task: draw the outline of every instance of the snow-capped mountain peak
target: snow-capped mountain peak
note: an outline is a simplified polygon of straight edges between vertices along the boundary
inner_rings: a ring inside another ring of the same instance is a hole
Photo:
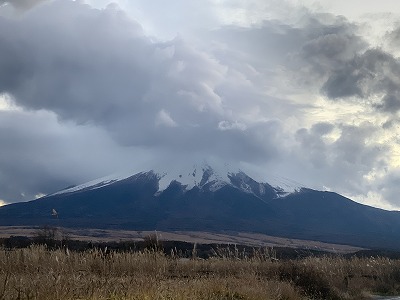
[[[149,180],[158,180],[158,190],[155,194],[159,195],[164,191],[174,182],[179,182],[186,192],[196,187],[214,192],[226,186],[231,186],[244,192],[253,194],[261,199],[266,194],[273,198],[283,197],[294,192],[299,191],[301,187],[293,181],[276,177],[271,177],[273,180],[269,183],[258,182],[239,169],[233,169],[229,164],[218,165],[216,169],[205,163],[199,164],[194,164],[188,167],[183,167],[177,165],[166,170],[159,168],[154,168],[153,170],[145,172],[126,172],[112,175],[93,180],[83,184],[67,188],[55,193],[50,196],[83,191],[92,190],[101,188],[129,178],[133,178],[138,175],[149,176]]]
[[[132,173],[121,173],[119,174],[114,174],[96,179],[90,181],[82,184],[69,187],[66,188],[54,193],[47,195],[48,196],[58,195],[63,194],[70,193],[87,190],[91,190],[101,188],[112,184],[119,181],[123,180],[132,176]]]
[[[176,168],[175,170],[171,170],[167,172],[153,171],[160,175],[159,186],[159,191],[157,192],[161,192],[167,188],[174,181],[181,183],[183,187],[184,185],[186,190],[190,190],[195,187],[202,188],[206,186],[211,190],[214,191],[230,183],[228,175],[222,177],[221,173],[217,173],[213,168],[206,164],[200,165],[194,165],[188,168]]]

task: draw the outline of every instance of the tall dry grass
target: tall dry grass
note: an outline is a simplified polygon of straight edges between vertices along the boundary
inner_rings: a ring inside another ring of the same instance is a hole
[[[216,249],[214,258],[205,260],[197,259],[194,252],[192,260],[178,257],[173,251],[169,257],[158,251],[126,252],[106,252],[99,250],[92,250],[84,252],[75,252],[64,250],[48,250],[43,246],[33,246],[29,248],[9,250],[0,249],[0,299],[53,299],[221,299],[367,299],[370,293],[394,294],[400,292],[400,261],[381,258],[360,259],[358,258],[346,259],[338,257],[308,258],[300,260],[277,261],[271,251],[255,251],[251,256],[222,249]]]

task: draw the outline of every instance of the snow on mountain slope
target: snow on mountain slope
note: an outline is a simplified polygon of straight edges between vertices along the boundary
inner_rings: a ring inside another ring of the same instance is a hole
[[[160,168],[155,168],[151,171],[145,172],[126,172],[112,175],[93,180],[83,184],[67,188],[46,196],[50,196],[81,191],[98,189],[128,178],[136,174],[156,174],[159,180],[159,187],[157,194],[167,189],[171,182],[175,181],[180,183],[186,190],[190,190],[195,187],[202,188],[207,187],[207,189],[214,192],[227,185],[233,186],[247,193],[252,193],[259,197],[264,195],[267,189],[273,187],[276,193],[277,197],[283,197],[289,194],[300,190],[301,185],[289,179],[275,176],[269,177],[268,183],[261,183],[254,180],[241,170],[233,168],[227,164],[219,164],[213,168],[205,162],[201,162],[188,166],[183,167],[179,165],[171,167],[167,171]]]
[[[268,175],[267,177],[267,181],[268,183],[279,191],[278,194],[281,197],[286,196],[286,195],[300,191],[300,190],[305,186],[300,183],[285,177],[282,177],[274,175]]]
[[[96,189],[112,184],[118,181],[123,180],[132,176],[132,173],[122,173],[120,174],[115,174],[96,179],[82,184],[66,188],[55,193],[53,193],[46,196],[50,196],[57,195],[68,193],[71,193],[79,191]]]
[[[159,192],[163,191],[169,186],[172,181],[176,181],[179,182],[189,190],[196,186],[200,188],[205,187],[203,186],[208,185],[210,190],[214,191],[230,183],[228,173],[217,172],[207,164],[194,164],[193,166],[184,168],[177,168],[173,170],[166,172],[155,170],[156,173],[160,175],[159,188]]]

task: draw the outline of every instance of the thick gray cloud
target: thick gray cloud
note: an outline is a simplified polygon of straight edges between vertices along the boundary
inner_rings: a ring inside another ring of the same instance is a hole
[[[151,65],[151,51],[149,43],[142,35],[140,26],[127,20],[121,13],[110,8],[105,11],[96,11],[85,5],[69,1],[57,1],[28,13],[20,20],[1,19],[1,44],[0,49],[1,57],[0,90],[14,96],[17,103],[32,109],[47,109],[55,111],[61,118],[73,119],[79,123],[84,123],[93,120],[97,122],[105,122],[118,116],[124,104],[130,104],[129,110],[134,110],[136,101],[129,101],[142,97],[149,84],[149,73],[148,69]]]
[[[14,0],[10,1],[4,0],[0,0],[0,6],[5,5],[11,5],[17,9],[17,10],[22,11],[29,9],[41,3],[47,1],[45,0]]]
[[[223,46],[214,48],[214,55],[230,66],[234,66],[242,71],[244,70],[243,63],[250,65],[261,74],[263,78],[252,77],[253,81],[270,80],[276,70],[281,69],[288,74],[292,74],[294,81],[289,84],[293,86],[298,85],[302,88],[313,87],[319,90],[324,83],[328,81],[323,89],[331,97],[353,95],[358,93],[358,87],[353,85],[353,80],[334,75],[346,73],[345,68],[349,68],[348,64],[359,54],[368,49],[368,44],[358,33],[358,27],[344,18],[326,14],[314,14],[306,11],[297,23],[289,24],[276,20],[267,20],[256,26],[245,28],[234,26],[227,26],[214,31],[212,36],[215,40],[217,45],[223,41]],[[333,81],[338,82],[334,87]]]
[[[247,54],[246,61],[265,74],[265,70],[278,66],[284,67],[287,72],[297,72],[297,81],[300,85],[320,88],[327,97],[334,100],[353,98],[371,106],[384,113],[396,113],[400,108],[400,61],[392,54],[380,48],[371,47],[361,35],[358,27],[342,17],[337,17],[327,14],[315,14],[307,13],[301,23],[289,25],[275,21],[266,21],[261,25],[255,28],[241,28],[230,27],[217,31],[217,38],[233,46],[234,51],[241,51],[235,55],[228,55],[235,61],[243,61],[243,53]],[[393,47],[398,43],[399,30],[397,29],[385,35]]]
[[[95,10],[86,5],[68,1],[56,1],[27,14],[19,21],[2,20],[2,28],[9,29],[0,32],[0,38],[5,42],[0,44],[0,91],[11,94],[17,104],[30,109],[44,109],[54,111],[61,119],[74,121],[78,124],[93,124],[105,128],[122,145],[178,148],[183,151],[228,152],[237,159],[243,153],[254,153],[250,157],[268,159],[270,152],[276,152],[274,144],[267,137],[262,145],[258,142],[259,129],[271,125],[268,119],[247,127],[231,127],[229,131],[220,129],[221,122],[239,123],[246,110],[260,109],[269,105],[261,102],[266,100],[265,95],[257,95],[258,91],[254,86],[249,86],[247,78],[240,78],[225,65],[206,53],[195,49],[179,38],[166,42],[155,42],[144,35],[140,26],[113,6],[103,10]],[[51,18],[42,18],[43,14]]]
[[[139,172],[153,163],[190,161],[210,158],[257,166],[263,173],[277,172],[315,188],[327,187],[350,194],[364,194],[370,187],[364,178],[373,170],[387,168],[388,149],[373,140],[380,127],[370,123],[319,122],[309,112],[318,108],[316,103],[321,89],[331,99],[351,97],[366,98],[382,93],[382,101],[370,103],[381,111],[397,110],[397,59],[380,49],[371,49],[364,39],[358,35],[356,26],[343,18],[330,15],[317,15],[302,9],[303,18],[295,24],[271,19],[249,27],[229,26],[203,32],[192,39],[182,35],[165,42],[145,34],[146,30],[113,4],[104,9],[96,9],[80,1],[58,0],[45,3],[14,18],[0,18],[0,93],[10,96],[18,110],[0,110],[0,138],[2,142],[0,160],[0,200],[15,201],[30,199],[40,193],[52,192],[67,185],[75,184],[111,173],[128,165]],[[191,7],[202,3],[188,4],[178,0],[170,8]],[[196,10],[199,18],[209,9]]]
[[[379,103],[372,103],[378,110],[389,113],[396,113],[400,108],[400,87],[399,83],[400,69],[400,61],[390,54],[378,49],[370,49],[365,52],[354,57],[353,59],[343,63],[340,67],[333,71],[325,84],[324,83],[323,89],[329,97],[333,99],[349,97],[356,97],[366,102],[368,101],[370,97],[382,95]]]
[[[392,30],[388,31],[385,36],[384,39],[385,44],[390,48],[391,48],[394,50],[399,50],[400,48],[400,28],[397,23],[397,27]]]
[[[46,111],[31,112],[17,111],[0,111],[0,138],[1,142],[0,155],[0,181],[1,199],[7,201],[29,200],[41,193],[51,193],[74,183],[78,183],[99,176],[106,175],[114,170],[130,164],[133,157],[139,153],[145,161],[146,157],[140,149],[121,149],[100,129],[88,126],[83,127],[65,123],[60,124],[54,114]],[[121,162],[113,160],[114,156],[121,157]]]
[[[187,153],[220,156],[228,160],[266,161],[279,156],[279,137],[282,129],[279,121],[266,118],[254,121],[253,111],[270,105],[259,101],[265,99],[247,79],[206,53],[195,49],[179,38],[166,42],[157,42],[146,36],[139,24],[131,20],[116,7],[110,6],[103,10],[94,9],[82,3],[69,1],[54,1],[26,13],[18,19],[0,19],[0,92],[10,95],[17,106],[33,111],[52,111],[62,123],[49,125],[45,120],[42,126],[57,127],[72,124],[75,130],[81,129],[81,134],[90,134],[89,128],[102,128],[122,149],[136,146],[145,147],[151,151],[175,152],[178,156]],[[27,132],[31,132],[33,139],[24,139],[23,124],[17,125],[9,120],[0,127],[6,135],[7,126],[17,127],[12,139],[5,140],[10,152],[4,152],[0,168],[9,175],[14,167],[15,178],[25,172],[26,176],[46,167],[34,164],[50,157],[40,152],[41,145],[56,144],[54,150],[67,165],[74,161],[74,157],[62,154],[66,151],[62,146],[72,137],[51,136],[51,142],[42,142],[47,134],[39,133],[40,125],[32,125]],[[39,191],[47,192],[67,181],[61,174],[64,164],[53,166],[57,171],[48,170],[34,177],[43,184],[35,181],[30,185],[20,180],[15,186],[4,180],[11,190],[18,191],[15,200],[21,199],[18,184],[32,191],[23,193],[31,196]],[[29,155],[35,157],[29,165],[18,161],[17,156]],[[24,150],[11,155],[16,142],[23,140]],[[79,139],[76,152],[89,146]],[[84,161],[91,152],[90,147],[79,155]],[[117,157],[114,164],[118,166],[125,157]],[[13,199],[11,191],[2,198]],[[101,141],[105,137],[96,136],[89,137]],[[95,164],[90,158],[86,164]],[[96,172],[89,172],[84,178]],[[41,142],[36,142],[36,134]],[[30,151],[25,152],[31,143]]]
[[[46,111],[29,111],[14,110],[10,111],[0,111],[0,140],[2,141],[0,151],[0,188],[1,192],[0,199],[10,202],[33,199],[36,195],[51,193],[73,184],[78,184],[99,177],[104,176],[127,169],[140,169],[148,164],[154,157],[150,149],[129,147],[121,147],[112,140],[106,131],[94,126],[78,126],[70,122],[58,123],[56,114]]]
[[[386,158],[389,152],[389,148],[378,143],[371,143],[369,140],[376,134],[378,129],[371,124],[365,123],[359,126],[344,125],[342,124],[317,123],[309,129],[304,128],[297,131],[296,138],[298,145],[293,150],[292,155],[296,157],[295,161],[302,158],[305,162],[306,167],[310,161],[313,168],[308,167],[310,172],[314,173],[314,177],[319,176],[328,186],[334,190],[341,189],[343,193],[354,196],[358,194],[367,194],[372,188],[365,182],[363,177],[368,175],[373,170],[382,170],[388,167],[388,162]],[[332,130],[336,128],[340,133],[339,137],[333,140],[325,138]]]
[[[301,63],[309,64],[308,72],[312,76],[318,75],[320,79],[313,78],[317,84],[322,80],[322,92],[329,98],[335,100],[353,98],[371,106],[384,113],[396,113],[400,108],[400,91],[399,86],[400,62],[394,55],[380,48],[372,47],[358,34],[357,27],[345,20],[340,20],[328,27],[320,26],[315,27],[320,29],[315,31],[312,39],[303,45],[300,53]],[[396,30],[387,35],[394,44],[396,37]]]
[[[396,55],[384,49],[369,45],[361,35],[361,30],[354,24],[342,17],[337,17],[327,14],[316,14],[306,13],[301,23],[289,25],[274,21],[264,22],[259,28],[250,28],[239,30],[235,28],[228,28],[221,32],[220,39],[237,46],[233,49],[239,49],[248,55],[248,60],[256,69],[265,71],[273,67],[281,66],[288,73],[294,73],[295,82],[303,87],[310,87],[320,91],[331,100],[344,100],[357,102],[368,105],[383,113],[394,114],[400,110],[400,62]],[[385,38],[392,49],[398,51],[398,40],[399,30],[395,29],[386,34]],[[235,59],[241,57],[237,54]],[[264,56],[259,54],[264,52]]]
[[[380,180],[377,184],[378,188],[377,189],[384,199],[390,203],[396,206],[398,205],[400,188],[400,172],[399,167],[388,172],[385,177]]]
[[[301,47],[300,53],[300,57],[313,66],[313,70],[320,75],[324,75],[331,70],[335,70],[338,65],[341,65],[354,57],[358,52],[366,47],[366,43],[363,38],[357,35],[357,27],[342,17],[334,18],[328,14],[315,17],[311,16],[306,23],[305,28],[307,40]]]

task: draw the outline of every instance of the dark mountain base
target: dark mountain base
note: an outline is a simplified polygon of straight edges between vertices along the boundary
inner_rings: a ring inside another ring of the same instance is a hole
[[[201,183],[188,190],[186,186],[177,181],[172,181],[165,190],[159,191],[160,177],[153,172],[140,173],[126,179],[103,185],[51,195],[33,201],[8,205],[0,208],[0,226],[11,226],[22,225],[37,226],[48,225],[54,227],[114,229],[123,230],[200,231],[217,232],[251,232],[283,237],[357,246],[365,248],[378,249],[400,250],[400,213],[387,211],[359,204],[335,193],[317,191],[304,188],[294,193],[282,197],[282,191],[264,183],[258,183],[243,173],[229,175],[230,183],[222,183],[209,180],[211,172],[209,168],[204,171]]]

